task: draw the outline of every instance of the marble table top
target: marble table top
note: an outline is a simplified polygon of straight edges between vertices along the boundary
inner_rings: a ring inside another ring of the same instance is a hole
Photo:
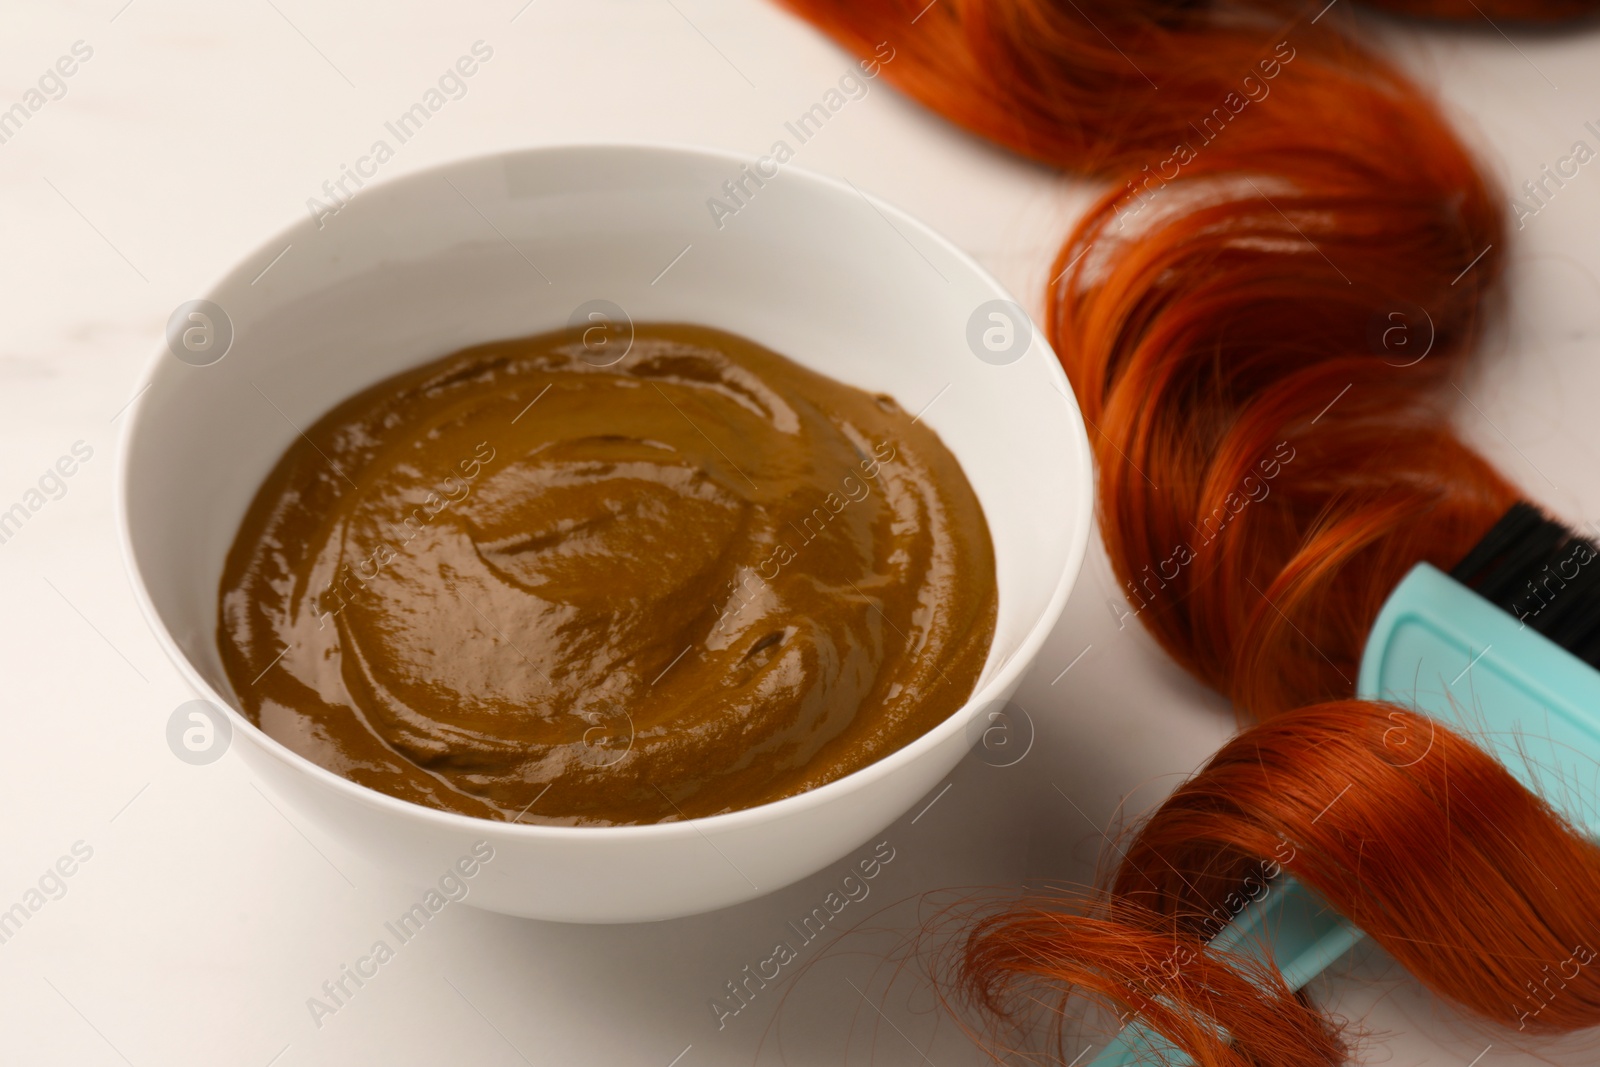
[[[493,49],[463,92],[383,164],[384,178],[466,154],[539,143],[645,140],[705,144],[758,156],[852,61],[773,4],[719,0],[517,0],[314,4],[304,0],[19,0],[0,9],[0,113],[20,102],[27,113],[0,134],[0,511],[22,502],[29,518],[0,543],[0,841],[0,910],[22,901],[30,917],[0,943],[0,1062],[20,1064],[591,1064],[688,1067],[727,1064],[979,1064],[986,1058],[932,1007],[926,984],[889,957],[916,926],[919,894],[948,888],[1089,877],[1114,820],[1135,815],[1206,758],[1233,728],[1229,708],[1181,674],[1136,626],[1118,627],[1116,585],[1096,544],[1064,617],[1018,697],[1038,729],[1029,757],[1004,770],[973,759],[883,835],[895,854],[870,890],[737,1015],[719,1016],[709,1004],[836,886],[845,866],[724,913],[644,926],[568,928],[452,906],[328,1013],[308,1007],[419,893],[288,818],[233,757],[196,767],[174,758],[163,735],[170,712],[189,695],[141,620],[118,557],[112,503],[120,421],[171,312],[300,213],[475,42]],[[1595,435],[1600,317],[1600,168],[1585,167],[1511,234],[1508,306],[1460,383],[1462,429],[1535,497],[1575,523],[1600,516],[1600,446]],[[848,179],[925,219],[974,255],[1037,312],[1055,244],[1095,190],[991,150],[877,84],[806,144],[801,165]],[[1424,83],[1436,87],[1495,175],[1514,190],[1600,127],[1600,30],[1550,37],[1473,30],[1427,33],[1377,24]],[[1536,1061],[1525,1038],[1470,1025],[1370,949],[1315,986],[1320,1001],[1367,1028],[1369,1062],[1500,1065]],[[1554,1047],[1554,1063],[1592,1062],[1593,1050]]]

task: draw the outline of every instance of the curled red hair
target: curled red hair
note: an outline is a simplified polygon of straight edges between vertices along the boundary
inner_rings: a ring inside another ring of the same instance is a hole
[[[1600,851],[1472,741],[1439,728],[1429,756],[1412,764],[1394,759],[1395,708],[1351,700],[1361,651],[1378,608],[1408,569],[1421,560],[1449,569],[1520,495],[1451,430],[1452,378],[1473,347],[1506,247],[1500,198],[1428,96],[1341,26],[1341,12],[1267,0],[786,0],[858,55],[887,40],[897,52],[883,75],[948,120],[1032,159],[1113,183],[1067,238],[1052,270],[1045,325],[1089,423],[1098,461],[1101,533],[1132,610],[1170,655],[1255,721],[1144,822],[1104,893],[1086,902],[1038,901],[984,919],[964,942],[961,988],[977,1003],[1003,1015],[1045,980],[1065,999],[1088,993],[1162,1032],[1202,1064],[1326,1064],[1345,1055],[1337,1031],[1278,979],[1202,950],[1220,905],[1287,841],[1282,867],[1323,895],[1434,991],[1498,1023],[1563,1031],[1600,1024],[1600,968],[1584,967],[1534,1012],[1527,989],[1579,953],[1600,948]],[[1595,12],[1593,1],[1389,0],[1380,6],[1406,15],[1551,21]],[[1151,962],[1181,949],[1195,962],[1152,979]],[[1394,322],[1406,325],[1409,349],[1390,342]]]

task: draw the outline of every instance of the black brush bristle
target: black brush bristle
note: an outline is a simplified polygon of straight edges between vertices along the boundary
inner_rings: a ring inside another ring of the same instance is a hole
[[[1451,572],[1450,576],[1591,665],[1600,668],[1600,547],[1549,518],[1532,505],[1519,501],[1507,511]]]

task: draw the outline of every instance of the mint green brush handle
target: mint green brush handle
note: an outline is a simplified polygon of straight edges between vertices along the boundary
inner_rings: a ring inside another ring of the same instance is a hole
[[[1527,787],[1543,796],[1592,836],[1600,837],[1600,672],[1430,565],[1418,564],[1389,596],[1370,634],[1360,667],[1357,695],[1411,707],[1455,731],[1473,737]],[[1290,988],[1300,989],[1365,937],[1307,889],[1288,877],[1273,882],[1267,895],[1243,909],[1209,945],[1259,960],[1274,960]],[[1159,1035],[1133,1021],[1090,1063],[1090,1067],[1120,1067],[1135,1063],[1188,1067],[1190,1059]],[[1431,741],[1407,736],[1407,744],[1417,744],[1416,761],[1426,757]]]

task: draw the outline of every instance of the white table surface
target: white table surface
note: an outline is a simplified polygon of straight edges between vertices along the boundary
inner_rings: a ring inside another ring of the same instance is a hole
[[[78,841],[93,854],[0,950],[0,1062],[7,1064],[617,1064],[973,1064],[985,1059],[952,1025],[937,1022],[925,983],[884,956],[914,924],[915,897],[931,889],[1088,877],[1117,808],[1134,815],[1207,757],[1232,728],[1226,704],[1186,679],[1134,625],[1120,632],[1108,603],[1118,592],[1097,544],[1061,623],[1018,697],[1039,728],[1029,757],[1004,771],[969,759],[933,805],[886,830],[897,857],[825,940],[806,946],[798,971],[719,1029],[707,1002],[837,884],[841,868],[725,913],[645,926],[564,928],[451,906],[319,1028],[306,1002],[369,946],[418,893],[274,811],[232,754],[201,768],[175,760],[163,737],[168,714],[189,696],[138,616],[115,545],[112,505],[118,415],[160,339],[167,314],[286,223],[475,40],[489,43],[495,58],[383,171],[386,178],[467,153],[570,140],[675,140],[758,154],[849,65],[843,53],[769,3],[698,0],[533,0],[321,4],[303,0],[13,0],[0,9],[0,107],[8,106],[80,39],[94,54],[0,152],[0,508],[9,507],[79,440],[94,454],[16,536],[0,545],[1,909],[13,904]],[[1463,385],[1462,425],[1530,494],[1573,521],[1600,516],[1600,456],[1594,436],[1600,364],[1590,356],[1600,324],[1600,163],[1592,163],[1512,238],[1509,307]],[[1036,310],[1052,251],[1091,190],[1010,158],[953,130],[878,84],[805,147],[799,165],[847,177],[950,234]],[[1385,32],[1426,83],[1437,86],[1496,176],[1515,187],[1600,126],[1600,33],[1506,39],[1486,23],[1465,34]],[[1317,984],[1319,1000],[1364,1029],[1362,1059],[1376,1064],[1533,1064],[1538,1045],[1463,1020],[1370,950]],[[1594,1062],[1592,1038],[1541,1050],[1556,1064]]]

